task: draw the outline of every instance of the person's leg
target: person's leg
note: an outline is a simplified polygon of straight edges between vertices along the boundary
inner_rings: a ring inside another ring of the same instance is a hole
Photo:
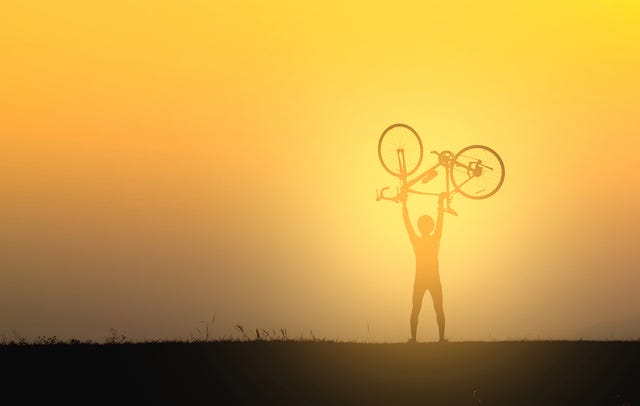
[[[438,283],[430,289],[430,292],[432,297],[439,333],[439,338],[440,342],[445,341],[445,318],[443,308],[443,301],[442,288],[440,283]]]
[[[413,295],[411,317],[410,315],[411,342],[416,342],[417,332],[417,328],[418,320],[422,305],[424,293],[425,293],[426,289],[421,286],[417,283],[414,283]]]

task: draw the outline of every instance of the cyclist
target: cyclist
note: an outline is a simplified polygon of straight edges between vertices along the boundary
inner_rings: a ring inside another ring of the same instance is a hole
[[[439,341],[444,343],[445,320],[443,308],[442,286],[440,281],[438,257],[439,247],[442,232],[444,201],[447,197],[447,193],[441,193],[439,197],[437,219],[435,223],[430,216],[424,215],[419,218],[417,223],[420,236],[413,229],[409,216],[407,205],[407,192],[403,191],[398,197],[402,204],[403,219],[413,247],[416,259],[416,267],[413,292],[412,309],[410,319],[411,337],[409,343],[416,343],[417,326],[424,295],[427,290],[430,292],[434,306],[439,333]]]

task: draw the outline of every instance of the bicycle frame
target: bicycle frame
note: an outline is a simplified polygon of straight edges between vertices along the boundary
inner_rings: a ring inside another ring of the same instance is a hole
[[[425,184],[436,176],[432,175],[439,166],[445,167],[445,179],[447,199],[445,210],[454,215],[458,214],[450,207],[450,203],[454,194],[467,182],[474,178],[471,176],[451,191],[450,169],[454,165],[476,172],[478,168],[472,168],[471,165],[464,165],[454,160],[454,154],[450,151],[444,151],[439,153],[436,151],[431,151],[431,153],[438,155],[438,163],[423,172],[410,180],[407,180],[406,169],[406,165],[404,161],[404,151],[398,150],[399,167],[402,175],[399,177],[402,183],[401,190],[397,192],[395,196],[385,196],[384,193],[390,187],[386,187],[378,191],[376,201],[389,200],[398,203],[400,194],[403,193],[409,193],[438,196],[441,193],[433,193],[423,192],[411,189],[412,186],[421,181]]]

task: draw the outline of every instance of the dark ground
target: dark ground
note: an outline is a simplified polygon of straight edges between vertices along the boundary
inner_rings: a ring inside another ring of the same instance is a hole
[[[163,343],[94,345],[8,345],[0,347],[0,370],[2,375],[0,404],[5,404],[9,396],[18,395],[19,405],[42,399],[50,403],[77,403],[150,404],[158,402],[180,404],[263,404],[456,405],[640,405],[640,342],[502,342],[427,344],[366,344],[319,342],[264,342]],[[480,401],[474,399],[474,389]]]

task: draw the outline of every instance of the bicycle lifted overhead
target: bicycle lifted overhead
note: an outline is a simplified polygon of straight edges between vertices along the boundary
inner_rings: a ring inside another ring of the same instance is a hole
[[[395,196],[385,196],[386,187],[377,192],[377,200],[389,200],[398,202],[401,194],[410,193],[425,195],[440,195],[440,193],[430,193],[412,189],[418,182],[427,183],[437,176],[437,168],[441,166],[445,169],[445,192],[447,197],[445,211],[454,215],[458,214],[449,206],[453,197],[457,192],[470,199],[485,199],[496,193],[503,184],[505,173],[503,161],[493,149],[483,145],[471,145],[462,149],[456,154],[447,150],[441,152],[430,151],[438,157],[438,162],[434,165],[411,179],[409,178],[419,167],[423,158],[423,146],[422,141],[416,131],[407,124],[393,124],[385,129],[380,137],[378,144],[378,155],[383,168],[392,175],[399,178],[401,185]]]

